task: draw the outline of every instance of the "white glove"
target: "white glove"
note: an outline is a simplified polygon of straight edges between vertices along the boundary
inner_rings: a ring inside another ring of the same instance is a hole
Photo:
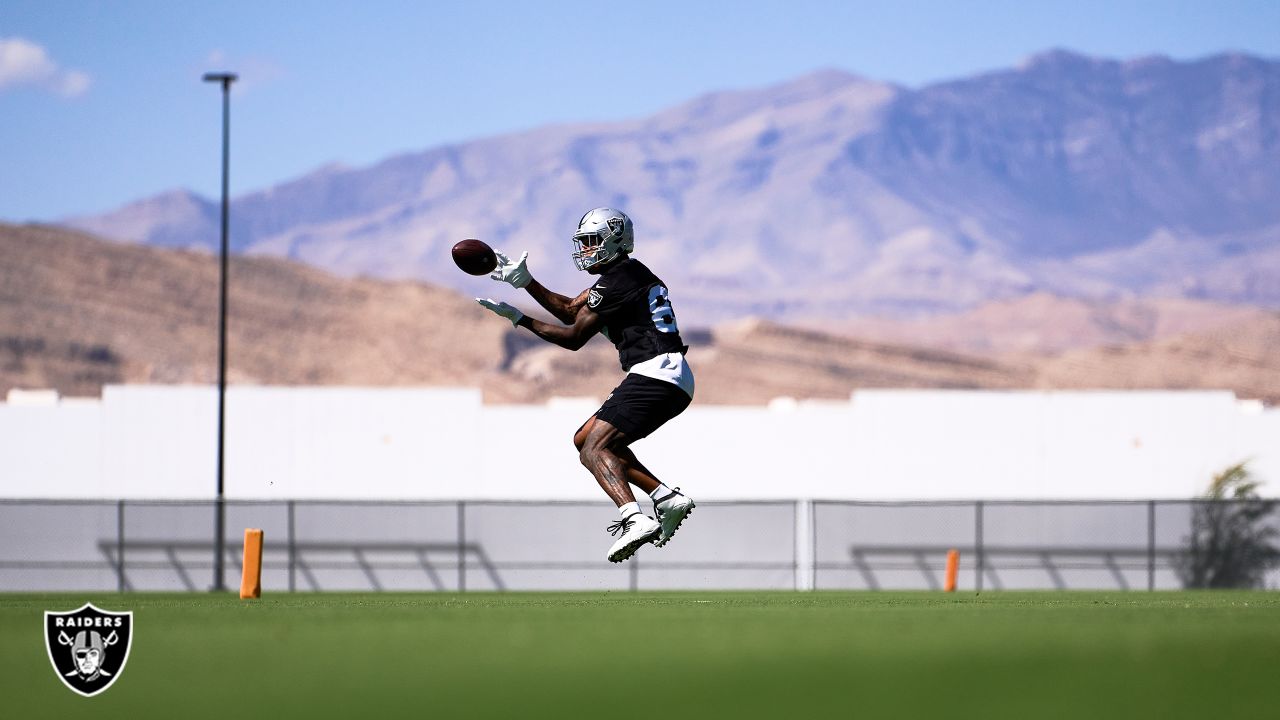
[[[511,321],[514,327],[524,317],[524,313],[518,309],[505,302],[496,302],[491,299],[475,298],[478,303],[496,314]]]
[[[490,275],[491,279],[508,283],[519,290],[527,286],[532,278],[526,266],[528,254],[526,250],[517,261],[513,263],[502,251],[495,251],[498,262],[496,268]]]

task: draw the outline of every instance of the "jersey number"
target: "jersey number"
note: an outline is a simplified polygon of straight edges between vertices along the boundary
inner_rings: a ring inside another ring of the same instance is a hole
[[[668,333],[677,333],[678,329],[675,315],[668,298],[668,289],[660,285],[655,285],[650,291],[648,296],[651,315],[656,328],[661,332]]]

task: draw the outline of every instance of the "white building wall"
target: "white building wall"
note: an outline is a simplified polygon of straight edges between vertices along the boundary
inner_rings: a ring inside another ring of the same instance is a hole
[[[1214,472],[1247,458],[1269,496],[1280,496],[1280,413],[1222,392],[1002,392],[873,390],[855,392],[850,402],[776,402],[766,407],[695,406],[634,448],[643,462],[661,478],[703,499],[1101,499],[1186,498],[1202,493]],[[577,459],[571,435],[598,405],[593,401],[557,400],[542,406],[485,406],[478,390],[427,388],[302,388],[234,386],[228,390],[225,482],[227,498],[480,499],[604,499]],[[63,400],[54,404],[0,403],[0,498],[209,498],[215,493],[216,389],[190,386],[107,386],[101,400]]]
[[[101,403],[84,401],[64,402],[56,405],[23,407],[0,403],[0,497],[100,497],[113,496],[102,484],[104,476],[103,411]]]

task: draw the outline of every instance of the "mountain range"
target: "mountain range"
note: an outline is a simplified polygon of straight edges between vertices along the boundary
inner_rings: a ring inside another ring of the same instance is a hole
[[[1044,293],[1087,300],[1177,298],[1280,307],[1280,62],[1235,53],[1182,62],[1159,57],[1117,61],[1052,50],[1011,69],[910,89],[829,69],[772,87],[713,93],[648,117],[619,122],[559,125],[399,155],[367,167],[329,166],[286,183],[233,198],[231,236],[234,252],[296,259],[340,275],[421,280],[475,294],[493,288],[456,271],[448,250],[459,239],[476,236],[512,253],[529,249],[531,269],[548,286],[574,294],[589,282],[571,267],[569,237],[586,208],[614,205],[634,216],[638,255],[669,283],[682,324],[708,325],[749,315],[810,324],[839,323],[862,317],[921,318]],[[218,204],[177,189],[100,216],[71,218],[65,224],[102,236],[166,247],[212,247],[218,237]]]

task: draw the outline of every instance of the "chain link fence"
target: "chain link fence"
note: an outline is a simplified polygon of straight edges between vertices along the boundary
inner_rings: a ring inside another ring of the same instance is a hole
[[[1063,502],[865,502],[801,501],[701,503],[670,547],[644,549],[630,561],[614,566],[603,558],[612,539],[602,531],[614,515],[606,504],[585,502],[463,501],[438,502],[226,501],[224,587],[239,586],[242,529],[261,528],[265,534],[262,583],[265,591],[449,591],[730,589],[941,589],[948,550],[961,552],[960,590],[1043,589],[1158,590],[1184,588],[1193,561],[1212,566],[1231,547],[1191,542],[1194,535],[1205,531],[1207,501]],[[8,501],[0,501],[0,591],[205,591],[214,585],[217,504],[212,501]],[[1267,503],[1249,528],[1264,587],[1280,587],[1280,555],[1274,548],[1280,521]],[[1240,538],[1240,528],[1223,528],[1220,539]]]

